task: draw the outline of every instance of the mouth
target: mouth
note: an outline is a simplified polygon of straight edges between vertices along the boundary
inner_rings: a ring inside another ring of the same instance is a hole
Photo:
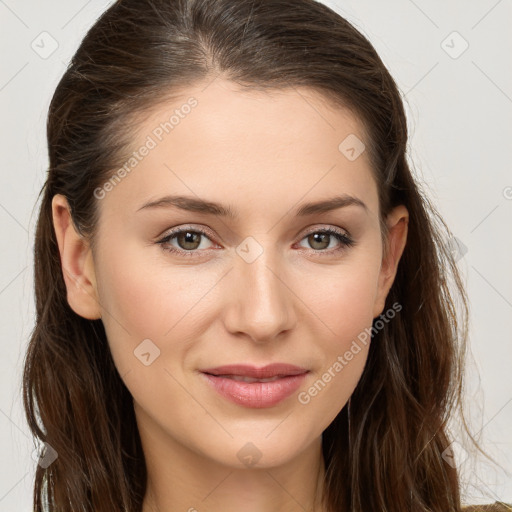
[[[301,386],[309,370],[293,365],[278,363],[261,368],[245,365],[233,365],[201,370],[208,384],[222,396],[235,404],[253,408],[264,408],[276,405],[290,396]]]
[[[300,375],[310,371],[305,368],[286,363],[273,363],[262,367],[258,367],[246,364],[239,364],[225,365],[208,369],[200,370],[203,373],[219,377],[223,377],[246,382],[270,382],[284,377]]]

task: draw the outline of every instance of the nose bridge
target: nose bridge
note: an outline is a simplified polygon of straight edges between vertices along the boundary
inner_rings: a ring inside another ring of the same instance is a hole
[[[293,307],[292,295],[285,283],[283,267],[283,261],[270,244],[270,235],[264,243],[262,236],[259,241],[252,237],[246,238],[236,249],[237,255],[235,259],[232,277],[235,283],[235,292],[229,306],[229,313],[226,318],[227,328],[232,332],[243,332],[249,336],[255,341],[263,341],[270,340],[278,335],[281,331],[290,329],[293,325],[295,318]]]

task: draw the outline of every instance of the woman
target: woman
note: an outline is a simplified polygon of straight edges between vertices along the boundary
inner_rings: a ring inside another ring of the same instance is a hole
[[[36,323],[25,362],[24,401],[30,429],[47,447],[35,474],[34,510],[139,511],[425,511],[461,511],[458,475],[445,422],[460,404],[467,321],[466,294],[442,230],[446,227],[415,183],[406,160],[407,124],[398,88],[369,42],[338,14],[313,0],[120,0],[109,8],[87,34],[55,92],[48,115],[49,173],[44,187],[35,245]],[[457,319],[455,291],[463,303],[463,320]]]

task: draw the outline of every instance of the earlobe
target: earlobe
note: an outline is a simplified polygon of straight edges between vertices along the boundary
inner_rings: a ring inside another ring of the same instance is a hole
[[[374,311],[374,319],[383,312],[386,298],[393,283],[397,272],[399,262],[405,247],[407,238],[409,215],[405,205],[399,205],[392,210],[386,219],[386,224],[388,229],[387,244],[387,248],[383,252],[383,258],[380,271],[377,294]]]
[[[66,197],[57,193],[52,200],[52,217],[58,245],[62,270],[67,292],[67,300],[73,311],[84,318],[92,320],[101,318],[101,311],[98,299],[92,252],[86,239],[78,233],[73,222]]]

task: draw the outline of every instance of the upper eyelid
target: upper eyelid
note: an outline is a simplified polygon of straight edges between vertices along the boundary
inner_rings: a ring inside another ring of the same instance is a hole
[[[164,240],[167,238],[173,238],[182,232],[187,231],[197,232],[209,238],[213,242],[212,238],[209,234],[208,230],[204,228],[200,228],[192,226],[186,226],[184,227],[179,227],[173,228],[158,237],[158,240]]]

